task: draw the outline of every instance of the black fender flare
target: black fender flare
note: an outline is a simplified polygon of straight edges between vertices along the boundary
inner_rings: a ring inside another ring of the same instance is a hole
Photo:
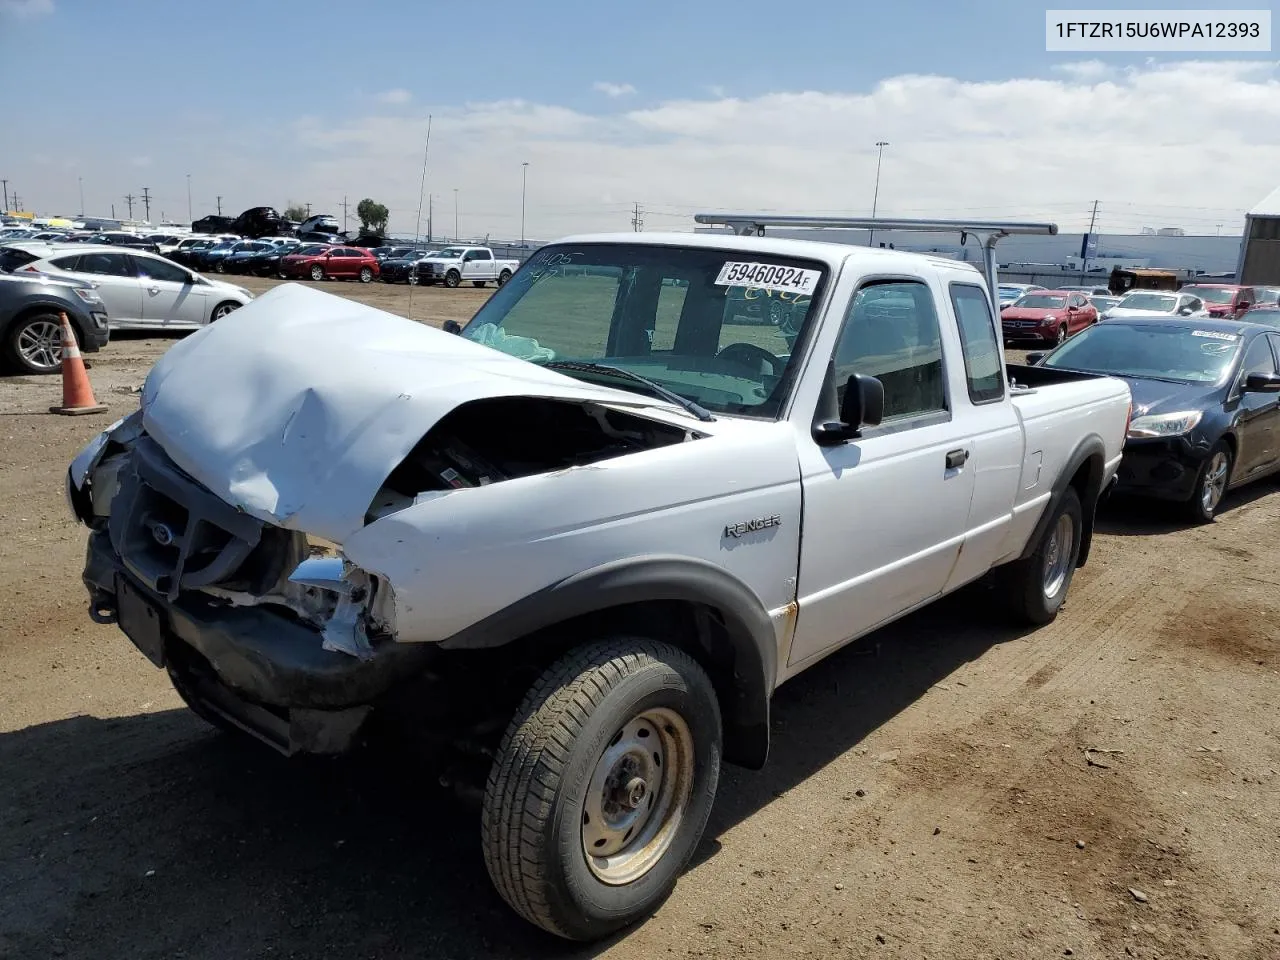
[[[1098,434],[1088,434],[1077,443],[1054,482],[1050,499],[1035,528],[1024,547],[1019,559],[1026,559],[1033,553],[1044,536],[1072,480],[1083,465],[1088,465],[1084,489],[1079,491],[1083,518],[1083,527],[1077,567],[1084,567],[1089,554],[1095,521],[1096,507],[1102,491],[1102,481],[1106,461],[1105,444]]]
[[[725,760],[758,770],[767,758],[770,732],[769,705],[777,674],[777,642],[773,622],[757,595],[743,582],[715,564],[704,560],[675,556],[645,556],[606,563],[575,574],[528,595],[440,642],[440,648],[457,650],[493,648],[512,643],[534,633],[581,616],[631,604],[656,601],[679,601],[701,605],[714,611],[723,629],[719,648],[699,650],[720,695],[725,734]]]

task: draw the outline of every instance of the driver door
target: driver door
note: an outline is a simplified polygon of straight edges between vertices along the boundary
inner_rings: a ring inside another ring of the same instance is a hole
[[[202,292],[193,285],[189,274],[181,268],[163,260],[138,256],[134,257],[142,290],[143,321],[150,326],[200,325],[205,319],[205,298]]]

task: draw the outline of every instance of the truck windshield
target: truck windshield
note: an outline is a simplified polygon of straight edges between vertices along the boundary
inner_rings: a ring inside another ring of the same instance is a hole
[[[468,339],[535,363],[566,361],[605,364],[633,372],[716,413],[776,418],[796,376],[795,346],[805,337],[829,270],[819,262],[752,252],[676,246],[583,243],[542,247],[480,310],[461,333]],[[565,373],[625,390],[645,391],[633,381],[585,369]]]
[[[1240,335],[1221,330],[1198,329],[1193,323],[1151,323],[1131,324],[1112,321],[1085,329],[1042,361],[1042,366],[1094,373],[1141,378],[1169,379],[1186,382],[1217,383],[1231,367],[1241,342]]]

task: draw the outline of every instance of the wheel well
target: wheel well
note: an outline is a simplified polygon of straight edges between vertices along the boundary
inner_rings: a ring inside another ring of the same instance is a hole
[[[1234,433],[1226,432],[1221,439],[1229,448],[1233,462],[1238,454],[1238,444],[1237,439]]]
[[[744,716],[753,698],[760,695],[750,684],[750,671],[741,669],[738,654],[721,613],[713,605],[685,600],[653,600],[618,605],[579,615],[541,629],[493,651],[530,682],[549,665],[572,648],[613,636],[640,636],[672,644],[690,653],[706,671],[716,692],[724,725],[726,760],[755,768],[762,764],[767,748],[768,727],[761,731]],[[772,687],[772,676],[765,682]]]
[[[51,314],[56,316],[61,312],[66,312],[77,337],[79,344],[83,347],[86,341],[86,331],[75,314],[64,307],[54,304],[37,304],[25,308],[16,314],[6,326],[0,330],[0,336],[7,336],[10,330],[22,322],[34,316],[42,314]]]
[[[1101,492],[1102,476],[1104,465],[1102,455],[1095,453],[1086,458],[1075,471],[1069,482],[1069,486],[1075,489],[1082,507],[1083,524],[1080,551],[1076,567],[1082,567],[1085,563],[1089,553],[1094,526],[1097,499]]]

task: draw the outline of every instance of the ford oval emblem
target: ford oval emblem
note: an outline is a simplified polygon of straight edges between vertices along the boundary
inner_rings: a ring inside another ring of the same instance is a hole
[[[161,522],[156,522],[151,525],[151,534],[156,543],[162,546],[167,546],[172,545],[175,539],[174,531],[168,526]]]

